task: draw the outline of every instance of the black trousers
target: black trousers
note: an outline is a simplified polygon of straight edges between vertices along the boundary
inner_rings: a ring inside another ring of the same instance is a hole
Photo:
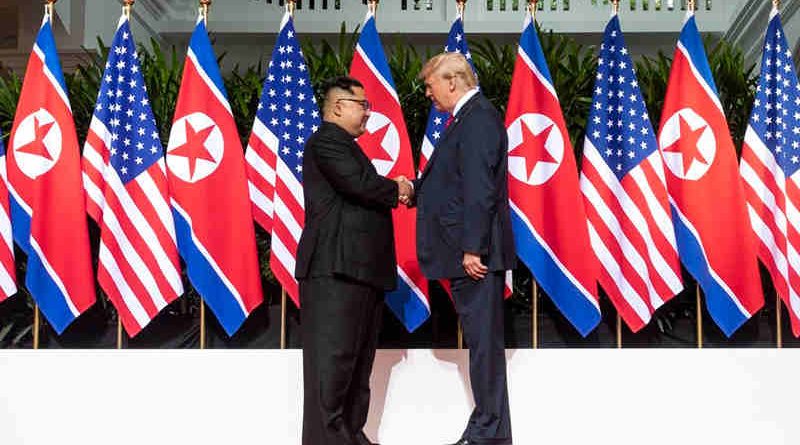
[[[490,272],[484,279],[476,281],[468,277],[451,279],[451,289],[457,312],[459,314],[466,344],[469,350],[469,370],[472,390],[475,406],[462,437],[468,439],[470,444],[511,444],[511,427],[507,385],[504,332],[503,295],[505,272]]]
[[[370,395],[369,380],[372,369],[382,317],[384,291],[352,281],[331,277],[313,277],[300,282],[301,324],[303,347],[304,405],[302,439],[302,445],[355,445],[363,443],[359,437],[367,419]]]

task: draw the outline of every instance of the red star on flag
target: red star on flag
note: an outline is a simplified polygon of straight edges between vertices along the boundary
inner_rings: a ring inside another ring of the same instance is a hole
[[[536,165],[540,162],[558,164],[558,162],[549,152],[546,147],[546,142],[555,125],[551,124],[537,135],[533,134],[524,122],[520,122],[523,134],[523,141],[508,154],[525,158],[526,170],[529,179]]]
[[[197,160],[200,159],[212,162],[216,162],[210,154],[204,144],[213,130],[213,125],[198,131],[187,121],[186,124],[186,142],[170,152],[171,155],[186,157],[189,162],[189,175],[193,178]]]
[[[382,142],[390,126],[389,122],[387,124],[372,133],[366,132],[358,139],[359,144],[364,152],[370,160],[381,160],[390,162],[394,162],[393,160],[382,146]]]
[[[35,127],[35,139],[29,143],[18,148],[18,152],[26,153],[40,156],[52,161],[53,159],[44,143],[44,139],[47,135],[54,124],[54,122],[47,123],[42,125],[38,117],[34,117]]]
[[[680,138],[670,145],[662,150],[665,152],[672,152],[681,154],[683,157],[683,169],[685,175],[688,171],[690,167],[695,160],[704,164],[707,164],[704,156],[700,152],[698,148],[698,141],[707,127],[708,126],[704,125],[693,131],[690,126],[683,117],[679,114]]]

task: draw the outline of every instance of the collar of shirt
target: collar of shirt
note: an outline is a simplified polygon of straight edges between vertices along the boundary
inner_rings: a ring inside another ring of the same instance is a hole
[[[453,116],[457,115],[459,111],[464,105],[470,99],[476,94],[477,94],[479,90],[477,87],[470,90],[463,95],[457,102],[453,112]]]

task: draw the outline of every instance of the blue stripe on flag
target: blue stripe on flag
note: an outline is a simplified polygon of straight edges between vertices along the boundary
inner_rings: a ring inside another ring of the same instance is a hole
[[[684,25],[679,38],[680,43],[686,48],[692,63],[706,83],[717,96],[719,95],[715,85],[709,64],[705,52],[703,43],[697,27],[695,17],[691,16]]]
[[[67,304],[66,297],[61,291],[45,268],[37,252],[33,250],[29,241],[30,233],[31,218],[12,196],[10,200],[10,207],[14,239],[27,256],[27,263],[25,284],[28,290],[38,305],[40,310],[59,335],[76,319]]]
[[[390,85],[392,90],[396,90],[389,67],[387,62],[376,26],[374,17],[370,17],[364,24],[358,43],[359,47],[363,50],[367,58],[378,71],[385,81]]]
[[[215,86],[222,96],[227,100],[227,95],[217,62],[214,55],[214,52],[209,39],[207,29],[203,21],[201,19],[196,26],[191,38],[189,46],[198,62],[200,66],[198,68],[202,69]]]
[[[552,86],[552,77],[550,74],[539,39],[533,21],[525,26],[520,39],[520,47],[533,63],[537,69],[548,81]]]
[[[202,294],[205,300],[229,336],[233,336],[245,320],[247,316],[235,298],[214,269],[193,241],[191,227],[179,212],[173,209],[177,240],[179,251],[185,262],[187,274],[192,284],[201,296]]]
[[[37,36],[36,45],[42,52],[45,58],[44,62],[50,72],[59,84],[65,95],[67,92],[66,84],[64,79],[51,26],[49,21],[44,21]]]
[[[711,274],[709,265],[700,244],[676,211],[672,206],[672,213],[680,258],[685,267],[697,281],[705,295],[708,311],[716,323],[729,338],[748,318],[737,306],[733,300],[733,296],[727,292]]]
[[[585,336],[595,328],[601,319],[600,312],[572,282],[563,272],[550,255],[530,232],[527,226],[516,212],[512,211],[512,225],[518,256],[534,275],[537,281],[559,309],[581,334]]]
[[[422,324],[426,321],[429,316],[429,311],[427,306],[422,302],[418,296],[402,278],[398,277],[397,281],[398,285],[396,290],[386,294],[386,303],[399,320],[400,320],[409,332],[413,332]]]

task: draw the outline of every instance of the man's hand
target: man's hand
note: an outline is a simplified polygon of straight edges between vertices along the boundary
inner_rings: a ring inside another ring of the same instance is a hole
[[[484,265],[481,261],[480,255],[472,253],[465,252],[463,258],[462,264],[467,275],[471,277],[472,279],[477,280],[483,279],[488,271],[488,267]]]
[[[403,205],[408,205],[410,201],[413,196],[414,191],[413,187],[411,183],[406,177],[401,175],[393,179],[398,183],[399,200]]]

